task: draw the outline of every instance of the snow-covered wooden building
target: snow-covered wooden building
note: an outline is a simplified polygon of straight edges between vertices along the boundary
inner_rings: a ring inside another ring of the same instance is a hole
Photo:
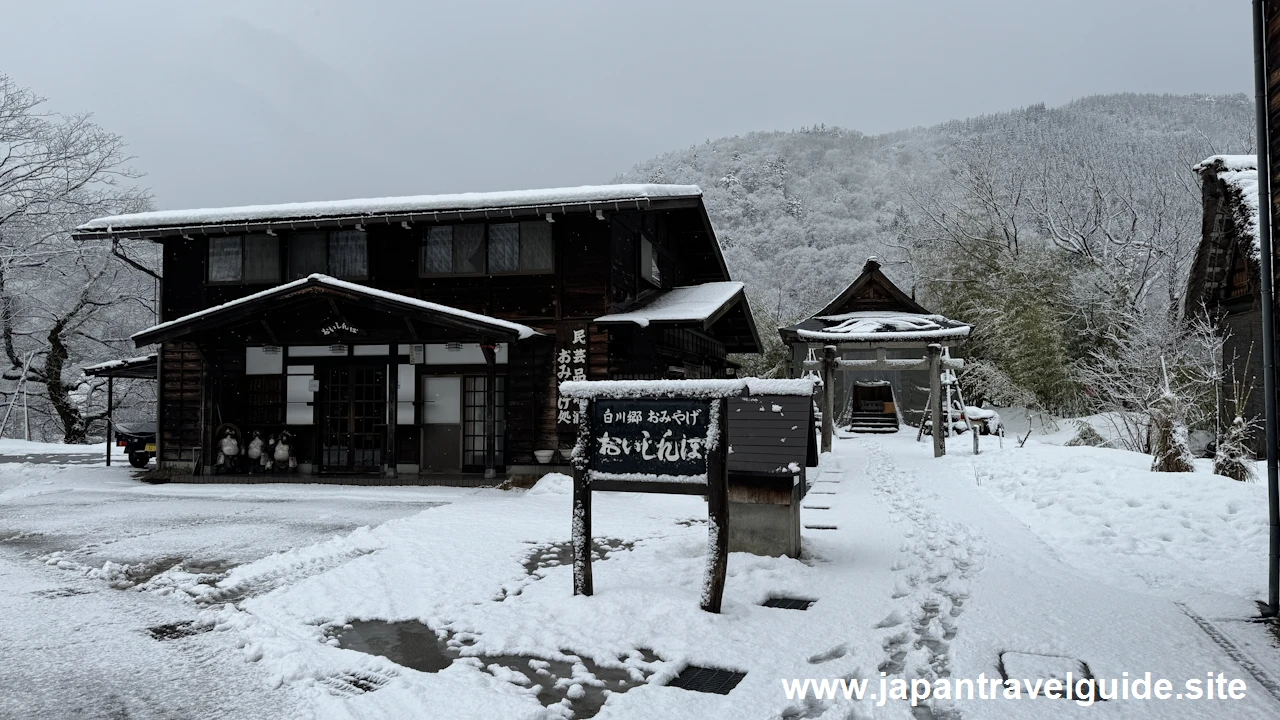
[[[904,423],[917,427],[926,419],[930,382],[929,371],[918,367],[930,343],[948,348],[962,343],[971,332],[971,326],[930,312],[887,279],[875,257],[866,261],[860,275],[825,307],[799,324],[779,329],[782,340],[790,349],[791,366],[796,377],[812,372],[804,367],[818,360],[825,345],[836,346],[839,358],[875,367],[857,367],[858,363],[843,363],[835,375],[836,423],[860,432],[894,432]],[[896,363],[910,369],[894,369]]]
[[[730,378],[736,371],[727,354],[759,352],[759,339],[740,283],[731,281],[697,186],[615,185],[526,191],[406,197],[144,213],[95,219],[77,229],[79,239],[148,239],[164,246],[159,323],[134,335],[137,347],[158,346],[158,462],[172,473],[208,474],[218,451],[215,442],[232,425],[243,438],[291,433],[300,479],[360,475],[398,482],[471,482],[482,474],[534,472],[573,440],[575,407],[556,396],[558,379]]]
[[[1203,208],[1201,240],[1197,248],[1188,278],[1184,309],[1187,315],[1206,312],[1221,322],[1226,335],[1222,361],[1227,370],[1221,397],[1231,398],[1233,377],[1250,391],[1245,413],[1260,418],[1264,413],[1262,378],[1260,247],[1258,231],[1258,184],[1256,155],[1215,155],[1193,166],[1201,179]],[[1265,453],[1263,433],[1255,433],[1254,450],[1261,455]]]

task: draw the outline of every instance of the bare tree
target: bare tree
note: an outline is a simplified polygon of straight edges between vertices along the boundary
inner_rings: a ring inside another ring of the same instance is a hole
[[[79,369],[80,363],[116,356],[127,347],[122,328],[152,315],[154,279],[141,272],[156,264],[153,251],[99,243],[76,243],[69,238],[75,226],[94,216],[146,209],[150,198],[129,183],[139,175],[127,166],[129,159],[123,139],[93,124],[87,114],[65,116],[43,111],[43,99],[0,74],[0,338],[9,368],[2,373],[5,380],[34,382],[41,391],[35,412],[48,419],[64,442],[85,442],[92,422],[103,417],[106,408],[90,408],[95,385],[85,381]]]

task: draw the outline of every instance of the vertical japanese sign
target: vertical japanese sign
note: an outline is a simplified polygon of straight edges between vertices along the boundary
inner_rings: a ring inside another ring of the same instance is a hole
[[[567,381],[583,381],[588,379],[588,353],[589,345],[587,324],[583,323],[561,324],[557,330],[557,343],[555,359],[555,368],[557,384]],[[562,396],[557,397],[557,431],[576,432],[579,419],[578,402]]]

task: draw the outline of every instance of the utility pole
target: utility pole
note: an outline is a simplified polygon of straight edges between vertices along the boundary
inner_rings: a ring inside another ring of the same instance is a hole
[[[1253,16],[1258,182],[1258,225],[1261,261],[1260,265],[1262,304],[1261,310],[1266,428],[1267,474],[1270,536],[1268,569],[1269,587],[1266,616],[1273,617],[1280,615],[1280,487],[1277,452],[1278,442],[1275,356],[1274,295],[1273,279],[1274,259],[1272,239],[1268,110],[1268,70],[1266,66],[1266,0],[1253,0]]]

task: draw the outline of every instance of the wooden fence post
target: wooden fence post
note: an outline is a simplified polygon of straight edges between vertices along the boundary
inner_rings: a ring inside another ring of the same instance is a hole
[[[823,348],[823,357],[821,369],[824,388],[823,397],[823,413],[821,451],[825,453],[831,452],[834,420],[835,369],[837,365],[836,360],[836,350],[835,346],[828,345]]]
[[[712,411],[718,415],[719,436],[715,450],[707,457],[707,489],[709,528],[709,541],[708,546],[710,551],[701,602],[701,610],[713,613],[720,613],[726,577],[729,536],[729,510],[727,492],[727,461],[729,441],[727,399],[711,400]]]
[[[941,380],[941,346],[937,344],[931,344],[926,347],[929,367],[931,401],[930,405],[933,443],[935,457],[942,457],[945,453],[945,443],[943,433],[943,415],[942,408],[943,402]]]
[[[113,416],[113,377],[109,375],[107,383],[106,435],[106,457],[105,462],[106,466],[111,466],[112,460]]]
[[[396,438],[399,421],[399,409],[398,394],[399,377],[397,348],[393,345],[391,354],[387,369],[387,427],[385,445],[386,449],[385,468],[385,479],[398,479],[398,455],[396,443]]]
[[[574,595],[593,595],[593,583],[591,561],[591,535],[592,531],[591,492],[588,457],[575,454],[572,459],[573,473],[573,510],[571,543],[573,559]],[[592,410],[589,403],[572,400],[580,411],[577,449],[584,454],[590,452],[589,415]]]

